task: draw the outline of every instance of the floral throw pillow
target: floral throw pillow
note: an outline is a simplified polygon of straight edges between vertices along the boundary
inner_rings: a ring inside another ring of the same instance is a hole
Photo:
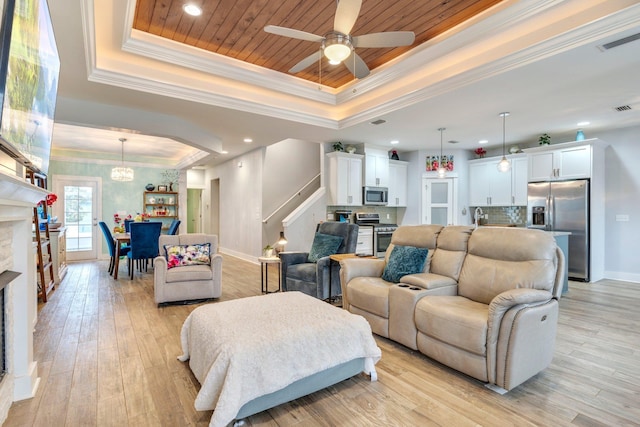
[[[210,265],[211,261],[210,252],[211,243],[205,243],[203,244],[179,245],[164,245],[165,249],[168,269],[184,266],[195,265]]]

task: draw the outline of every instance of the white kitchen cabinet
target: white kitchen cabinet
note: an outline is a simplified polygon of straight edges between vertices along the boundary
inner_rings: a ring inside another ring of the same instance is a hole
[[[344,153],[342,152],[332,152],[327,154],[328,161],[329,193],[328,204],[335,206],[362,206],[362,155]]]
[[[383,187],[389,187],[389,162],[388,153],[384,150],[368,148],[365,147],[365,167],[363,172],[364,182],[364,186]]]
[[[498,157],[485,160],[471,161],[469,164],[469,176],[470,206],[511,206],[511,173],[504,173],[497,170]]]
[[[356,250],[356,254],[373,255],[373,226],[359,226],[358,236]]]
[[[561,180],[585,178],[591,178],[591,163],[592,149],[590,144],[580,145],[575,145],[575,143],[566,143],[570,145],[560,148],[548,146],[525,150],[528,154],[528,163],[529,167],[528,182],[555,180]]]
[[[389,175],[388,198],[388,207],[406,207],[407,203],[407,188],[408,166],[408,162],[392,160],[389,160]]]
[[[497,157],[488,159],[474,160],[469,163],[469,178],[470,206],[507,206],[518,205],[522,206],[527,204],[527,158],[521,155],[519,156],[508,156],[511,163],[511,168],[510,172],[498,172],[497,165],[501,158]]]
[[[512,205],[517,206],[526,206],[528,202],[527,198],[528,184],[528,160],[526,156],[520,156],[522,157],[512,158]]]

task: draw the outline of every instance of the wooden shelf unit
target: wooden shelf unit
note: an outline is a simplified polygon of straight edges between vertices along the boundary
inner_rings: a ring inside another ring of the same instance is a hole
[[[152,192],[145,191],[143,197],[143,212],[149,215],[149,219],[153,221],[159,221],[163,222],[163,230],[167,230],[172,220],[178,219],[178,192],[166,191],[167,192],[151,191]]]
[[[43,302],[47,303],[47,296],[55,287],[55,278],[48,221],[43,222],[44,230],[40,230],[40,217],[38,207],[34,207],[33,222],[34,226],[35,240],[37,247],[37,260],[38,294]],[[46,189],[46,176],[29,171],[27,171],[27,177],[33,185]],[[40,204],[42,207],[42,214],[48,219],[47,204],[43,200]]]

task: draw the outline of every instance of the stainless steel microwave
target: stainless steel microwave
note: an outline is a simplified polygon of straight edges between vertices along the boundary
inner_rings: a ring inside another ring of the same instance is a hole
[[[384,187],[372,187],[365,186],[363,189],[363,205],[388,205],[388,188]]]

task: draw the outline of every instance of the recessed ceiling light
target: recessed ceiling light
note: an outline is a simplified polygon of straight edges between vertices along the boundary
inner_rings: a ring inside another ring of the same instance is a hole
[[[486,144],[490,141],[486,140],[479,140],[478,143],[481,144]]]
[[[192,16],[200,16],[202,13],[202,9],[198,6],[192,3],[188,3],[183,5],[183,8],[184,12]]]
[[[222,149],[221,154],[228,154],[228,151],[227,150],[223,150]]]
[[[253,142],[252,138],[247,138],[249,137],[245,138],[242,140],[246,143],[250,143]]]
[[[582,121],[578,123],[577,122],[577,126],[586,126],[590,124],[590,122],[588,121]]]
[[[390,141],[390,143],[391,145],[395,145],[399,144],[399,141],[397,140],[394,140]]]

